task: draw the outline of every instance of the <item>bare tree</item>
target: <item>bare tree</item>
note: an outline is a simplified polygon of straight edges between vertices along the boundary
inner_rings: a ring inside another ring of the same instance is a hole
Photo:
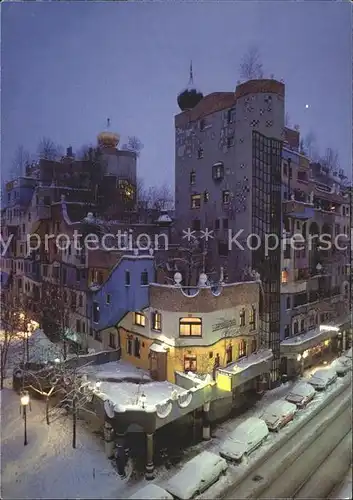
[[[128,138],[128,142],[122,146],[122,150],[132,151],[132,152],[136,153],[136,156],[139,157],[144,146],[140,139],[136,136],[129,136]]]
[[[317,157],[317,152],[316,137],[314,133],[313,132],[309,132],[302,140],[301,138],[300,146],[301,152],[307,156],[312,160],[313,160],[314,162]]]
[[[339,166],[339,156],[337,151],[332,148],[328,147],[325,151],[324,155],[320,157],[319,161],[326,171],[330,173],[334,173],[338,174]]]
[[[12,163],[10,173],[10,177],[13,179],[25,175],[26,171],[26,166],[31,163],[31,156],[29,152],[25,149],[23,145],[19,145],[15,153]]]
[[[252,45],[248,50],[243,57],[242,61],[240,65],[240,78],[243,80],[262,79],[264,75],[263,71],[263,67],[260,55],[259,49],[256,45]]]
[[[23,340],[19,332],[22,325],[20,314],[21,314],[21,310],[15,296],[8,294],[1,308],[1,319],[0,342],[1,355],[0,368],[0,389],[4,388],[4,382],[7,377],[7,371],[9,367],[9,363],[19,363],[24,353],[24,349]]]
[[[52,160],[58,160],[63,156],[64,152],[62,146],[56,144],[48,137],[43,137],[40,142],[37,150],[39,158],[43,159]]]
[[[173,192],[170,187],[166,183],[160,186],[156,186],[145,188],[144,183],[142,179],[138,179],[137,184],[137,197],[140,207],[144,207],[148,209],[153,209],[159,211],[169,210],[173,208],[174,200]]]

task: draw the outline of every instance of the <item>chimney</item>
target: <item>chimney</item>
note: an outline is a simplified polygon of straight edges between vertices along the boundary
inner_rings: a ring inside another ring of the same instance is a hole
[[[70,145],[67,149],[66,154],[67,157],[71,158],[73,157],[73,153],[72,148]]]

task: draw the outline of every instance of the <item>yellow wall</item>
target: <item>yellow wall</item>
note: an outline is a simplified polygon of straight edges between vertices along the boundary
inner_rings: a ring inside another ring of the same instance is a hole
[[[237,337],[230,339],[222,339],[213,345],[207,346],[170,347],[167,357],[167,381],[175,383],[175,371],[184,371],[184,355],[197,355],[197,371],[204,373],[212,373],[213,368],[216,355],[219,354],[221,366],[225,366],[226,362],[226,347],[231,342],[233,346],[233,362],[237,359],[239,352],[238,346],[241,340],[245,339],[248,343],[248,354],[250,354],[251,344],[252,338]],[[135,332],[131,332],[120,327],[121,359],[129,362],[135,366],[145,370],[149,370],[149,349],[154,340],[143,336]],[[132,338],[138,337],[140,341],[140,358],[127,354],[127,343],[128,335],[132,335]],[[211,359],[209,355],[211,351],[213,355]]]

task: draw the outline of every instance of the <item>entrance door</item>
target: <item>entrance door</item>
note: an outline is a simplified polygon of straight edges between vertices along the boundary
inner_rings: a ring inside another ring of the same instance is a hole
[[[165,381],[167,378],[167,352],[158,352],[150,351],[150,366],[149,366],[151,378],[157,381]]]

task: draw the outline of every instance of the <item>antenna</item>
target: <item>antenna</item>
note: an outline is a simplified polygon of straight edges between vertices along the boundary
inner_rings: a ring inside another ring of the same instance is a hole
[[[107,118],[107,129],[111,128],[110,127],[110,120],[111,122],[110,118]]]
[[[193,84],[193,69],[192,60],[190,61],[189,80],[189,84]]]

